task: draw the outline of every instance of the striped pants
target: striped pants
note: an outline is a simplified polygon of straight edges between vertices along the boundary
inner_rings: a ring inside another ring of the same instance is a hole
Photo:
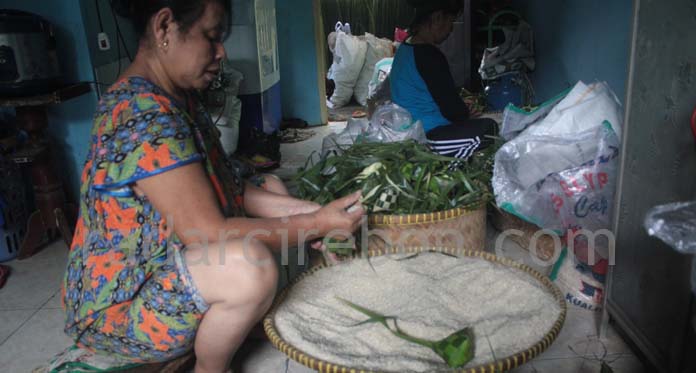
[[[464,122],[436,127],[426,133],[429,145],[434,152],[444,156],[463,159],[468,159],[475,151],[483,149],[493,143],[493,140],[485,136],[494,136],[497,132],[497,124],[493,119],[484,118],[482,119],[474,119]]]

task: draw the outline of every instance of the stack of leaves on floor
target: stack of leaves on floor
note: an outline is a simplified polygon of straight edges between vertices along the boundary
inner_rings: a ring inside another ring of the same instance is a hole
[[[376,213],[395,215],[427,213],[457,208],[474,209],[489,201],[492,195],[490,184],[493,166],[494,146],[477,153],[466,161],[445,157],[432,153],[427,146],[411,141],[393,143],[365,143],[353,145],[339,156],[326,156],[311,164],[312,156],[304,168],[299,171],[295,178],[299,197],[324,204],[358,190],[362,191],[362,203],[370,214]]]

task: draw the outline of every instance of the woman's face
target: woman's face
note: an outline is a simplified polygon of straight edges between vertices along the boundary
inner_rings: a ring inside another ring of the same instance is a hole
[[[441,11],[433,14],[432,17],[432,21],[430,31],[433,39],[437,45],[443,42],[448,38],[451,33],[453,29],[453,25],[457,17],[456,15],[448,14]]]
[[[223,44],[227,21],[225,9],[217,2],[207,2],[204,14],[183,34],[177,27],[173,32],[168,44],[165,62],[169,77],[179,88],[187,90],[194,89],[206,89],[216,77],[220,69],[220,63],[226,56]]]

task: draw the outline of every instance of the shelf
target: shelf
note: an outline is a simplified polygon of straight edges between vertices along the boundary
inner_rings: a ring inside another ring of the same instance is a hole
[[[90,83],[82,82],[61,88],[52,92],[38,95],[18,97],[0,97],[0,107],[40,106],[54,104],[59,104],[68,100],[85,94],[91,91]]]

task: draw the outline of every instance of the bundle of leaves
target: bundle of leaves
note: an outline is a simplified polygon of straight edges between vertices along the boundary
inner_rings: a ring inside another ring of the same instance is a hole
[[[393,143],[366,143],[356,144],[346,150],[340,155],[328,155],[315,162],[312,156],[295,177],[299,197],[324,204],[358,190],[362,190],[362,202],[368,213],[401,214],[427,213],[446,210],[458,207],[474,209],[490,200],[492,195],[490,185],[495,147],[488,148],[465,161],[435,154],[426,146],[413,141]]]

